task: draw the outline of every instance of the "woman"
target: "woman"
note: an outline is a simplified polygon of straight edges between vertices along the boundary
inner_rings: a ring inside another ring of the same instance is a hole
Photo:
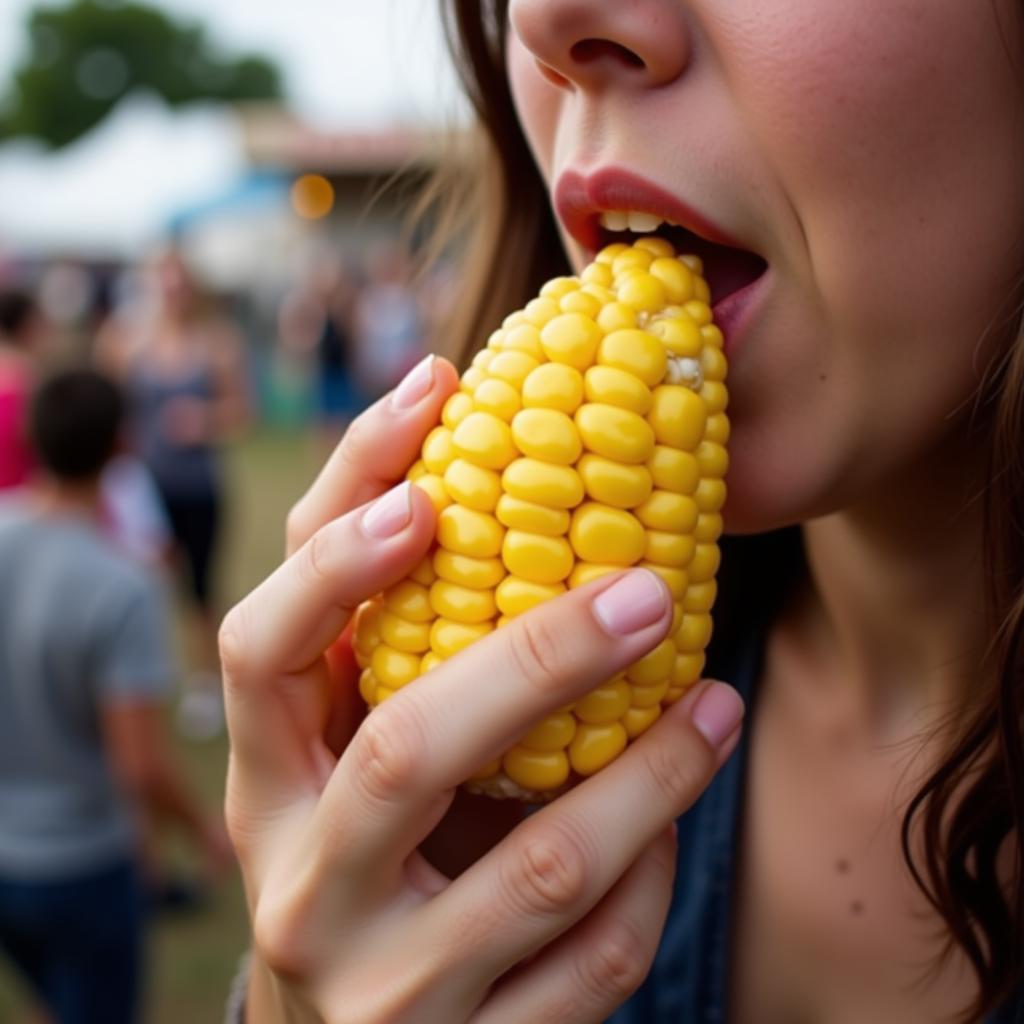
[[[636,576],[572,592],[523,617],[404,689],[359,727],[342,702],[353,686],[335,636],[353,604],[413,567],[429,540],[430,512],[416,491],[358,510],[405,470],[453,377],[439,362],[426,392],[409,382],[358,422],[290,520],[290,559],[226,620],[223,636],[233,748],[228,813],[247,877],[256,946],[248,1020],[522,1022],[614,1021],[893,1022],[1021,1019],[1024,901],[1020,880],[1024,767],[1019,693],[1024,672],[1024,471],[1017,452],[1024,418],[1024,349],[1018,337],[1024,197],[1018,174],[1024,29],[1018,0],[970,6],[946,0],[636,0],[514,0],[449,7],[470,94],[491,138],[492,175],[480,174],[479,243],[465,281],[466,353],[567,258],[575,271],[611,232],[593,232],[599,214],[672,206],[706,267],[730,362],[731,461],[726,526],[735,537],[725,555],[710,673],[734,684],[750,704],[739,750],[673,838],[669,823],[693,800],[738,741],[739,697],[723,683],[702,683],[609,768],[521,823],[497,822],[491,838],[458,800],[446,819],[453,783],[546,708],[565,704],[664,634],[651,602],[641,631],[610,642],[600,601]],[[268,733],[274,707],[288,706],[292,727]],[[367,458],[386,429],[394,439],[387,460]],[[388,541],[366,541],[383,520],[399,530]],[[495,687],[473,685],[486,665]]]

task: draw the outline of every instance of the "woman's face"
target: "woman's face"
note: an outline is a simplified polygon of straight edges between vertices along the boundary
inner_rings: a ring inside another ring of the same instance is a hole
[[[592,193],[583,205],[644,208],[645,190],[617,177],[625,170],[674,196],[736,244],[766,260],[764,275],[720,310],[728,338],[732,431],[727,524],[734,531],[761,530],[871,500],[927,465],[938,466],[976,387],[989,350],[979,345],[1024,261],[1016,245],[1024,235],[1024,128],[1015,63],[1021,52],[1016,0],[638,0],[511,0],[508,65],[515,101],[535,157],[564,215],[567,195]],[[715,302],[763,269],[720,249],[711,282]],[[591,255],[562,225],[568,251],[578,269]]]

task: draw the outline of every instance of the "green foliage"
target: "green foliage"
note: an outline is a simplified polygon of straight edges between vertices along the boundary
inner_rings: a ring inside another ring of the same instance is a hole
[[[0,107],[0,141],[19,136],[36,137],[55,149],[70,144],[101,121],[122,96],[136,89],[150,89],[174,106],[202,100],[227,101],[278,99],[282,91],[281,75],[271,60],[259,55],[228,56],[218,52],[201,25],[177,21],[155,7],[117,0],[72,0],[64,6],[39,6],[28,16],[29,48]]]

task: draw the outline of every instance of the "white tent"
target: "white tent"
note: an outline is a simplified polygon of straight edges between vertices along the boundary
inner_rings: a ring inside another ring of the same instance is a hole
[[[33,143],[15,142],[0,147],[0,248],[26,255],[66,253],[97,257],[134,258],[160,237],[176,212],[226,192],[247,173],[241,126],[232,111],[212,104],[172,110],[154,95],[138,94],[126,98],[94,131],[65,149],[52,153]]]

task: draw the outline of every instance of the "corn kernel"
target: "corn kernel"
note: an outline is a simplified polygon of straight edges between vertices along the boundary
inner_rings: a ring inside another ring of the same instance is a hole
[[[584,447],[598,455],[631,464],[637,464],[646,461],[653,452],[655,441],[653,430],[643,418],[631,411],[599,403],[587,403],[577,410],[575,419]]]
[[[609,563],[624,566],[632,565],[642,557],[645,545],[644,530],[638,519],[629,512],[592,502],[582,504],[573,514],[569,534],[571,544],[578,557],[584,561]]]
[[[521,394],[506,381],[494,378],[483,381],[474,391],[473,400],[476,410],[490,414],[509,423],[522,406]],[[534,372],[539,372],[541,368]]]
[[[630,686],[623,681],[615,681],[598,687],[575,703],[573,713],[580,722],[592,724],[603,724],[619,720],[630,706]]]
[[[498,473],[478,466],[464,459],[460,458],[454,460],[447,468],[443,478],[446,490],[453,500],[472,509],[487,512],[493,511],[501,495],[501,481]]]
[[[502,484],[506,492],[522,500],[555,508],[570,509],[579,504],[584,494],[583,485],[578,473],[572,467],[552,465],[534,459],[520,458],[510,464],[503,474]]]
[[[609,366],[591,366],[583,378],[584,394],[588,402],[611,405],[631,411],[644,417],[650,410],[653,401],[650,389],[632,373]]]
[[[438,547],[433,554],[433,565],[437,575],[441,579],[475,589],[489,589],[495,587],[505,575],[505,568],[499,557],[476,558],[460,554]],[[428,592],[423,591],[429,613],[429,617],[433,617],[433,610],[430,605]]]
[[[526,791],[539,792],[556,789],[567,781],[570,769],[569,761],[564,751],[539,752],[523,747],[515,746],[504,757],[502,763],[504,771],[512,781]]]
[[[529,580],[508,574],[495,589],[496,604],[503,614],[511,618],[515,617],[546,601],[565,592],[565,584],[557,583],[547,584]]]
[[[413,485],[422,490],[428,495],[435,509],[439,513],[451,504],[452,500],[445,486],[443,477],[432,473],[427,473],[417,477]]]
[[[502,351],[520,351],[540,362],[545,358],[541,342],[539,329],[532,324],[523,324],[512,329],[506,333],[502,343]]]
[[[524,382],[522,392],[522,405],[527,408],[546,408],[572,415],[583,401],[584,393],[583,377],[578,370],[564,364],[552,363],[544,363],[532,372]]]
[[[673,642],[678,653],[698,653],[703,651],[710,641],[712,633],[712,620],[710,614],[706,613],[685,615],[680,629],[673,636]]]
[[[473,412],[461,421],[451,436],[453,456],[457,455],[484,468],[502,470],[515,459],[518,453],[513,441],[509,425],[497,417],[485,412]],[[438,472],[433,469],[425,458],[432,472]]]
[[[684,533],[665,532],[649,528],[646,532],[646,544],[643,559],[662,565],[680,568],[685,568],[692,559],[695,549],[695,539]]]
[[[671,639],[665,639],[640,659],[631,665],[627,671],[627,679],[636,686],[645,687],[658,685],[659,681],[667,679],[671,671],[677,651],[675,645]]]
[[[638,377],[647,387],[654,387],[666,376],[667,358],[664,346],[645,330],[633,329],[629,330],[618,330],[606,335],[601,341],[597,351],[598,365],[619,369]]]
[[[415,654],[397,650],[381,642],[374,650],[371,659],[371,668],[374,676],[380,684],[396,690],[410,682],[418,676],[421,658]]]
[[[570,520],[569,512],[562,508],[553,508],[516,498],[506,492],[499,500],[495,512],[497,518],[504,526],[552,537],[561,536],[568,531]]]
[[[569,759],[573,769],[580,775],[585,777],[595,773],[619,756],[627,745],[628,739],[624,727],[618,722],[596,725],[581,723],[569,747]]]
[[[636,739],[646,731],[661,716],[661,707],[658,703],[654,705],[642,708],[634,707],[629,709],[623,717],[622,724],[630,741]]]
[[[663,385],[652,389],[652,407],[647,417],[658,443],[680,450],[691,451],[697,447],[703,437],[706,423],[706,409],[699,396],[687,387],[678,385]]]
[[[454,430],[458,423],[473,411],[474,405],[473,398],[458,390],[447,399],[442,409],[442,424],[450,430]]]
[[[682,494],[693,494],[697,489],[700,479],[700,469],[694,455],[657,444],[646,464],[656,487]]]
[[[703,340],[696,324],[687,317],[680,317],[655,321],[650,327],[650,332],[660,339],[669,354],[682,358],[700,358],[703,346]]]
[[[490,590],[473,589],[445,580],[437,580],[430,589],[430,599],[432,607],[437,615],[462,623],[474,624],[488,621],[496,615],[497,610],[493,594]]]
[[[692,498],[669,491],[655,490],[643,503],[633,510],[637,518],[649,529],[666,532],[685,533],[692,533],[698,519],[698,510],[696,504]]]
[[[512,420],[511,429],[514,442],[525,456],[551,463],[571,465],[579,458],[582,448],[580,437],[572,419],[564,413],[550,409],[532,408],[523,410]]]
[[[436,618],[431,626],[431,648],[442,658],[448,658],[491,632],[494,627],[489,623],[464,623],[444,618]]]
[[[453,441],[453,432],[446,427],[438,426],[429,433],[423,444],[422,453],[423,462],[428,472],[438,475],[442,475],[450,463],[456,456]]]
[[[430,624],[426,622],[412,622],[387,610],[380,618],[380,634],[383,642],[399,651],[421,654],[429,649]]]
[[[541,333],[541,341],[546,355],[552,362],[569,365],[581,372],[591,365],[601,336],[601,330],[595,322],[585,315],[578,313],[565,313],[558,316],[545,325]]]
[[[594,580],[613,573],[622,572],[622,566],[605,563],[592,563],[578,560],[568,580],[569,588],[574,589],[586,585]]]
[[[504,380],[521,390],[523,382],[528,375],[539,365],[539,361],[525,352],[519,351],[502,351],[492,360],[487,369],[490,376]]]
[[[557,712],[548,716],[530,730],[519,742],[520,746],[542,752],[563,750],[568,746],[576,732],[577,724],[576,718],[570,712]]]
[[[617,301],[613,301],[604,305],[596,319],[597,324],[606,334],[622,329],[631,329],[637,327],[637,312],[633,307]]]
[[[620,508],[628,509],[641,504],[651,495],[653,487],[651,475],[645,466],[627,465],[587,453],[578,461],[577,468],[588,496],[594,500]]]
[[[538,583],[549,584],[559,583],[568,577],[574,564],[573,550],[565,537],[550,537],[519,530],[511,529],[506,533],[502,550],[502,559],[509,572],[523,579]]]
[[[437,522],[437,534],[440,545],[451,551],[477,558],[495,557],[500,552],[505,530],[492,515],[457,505],[450,505],[439,514]]]

